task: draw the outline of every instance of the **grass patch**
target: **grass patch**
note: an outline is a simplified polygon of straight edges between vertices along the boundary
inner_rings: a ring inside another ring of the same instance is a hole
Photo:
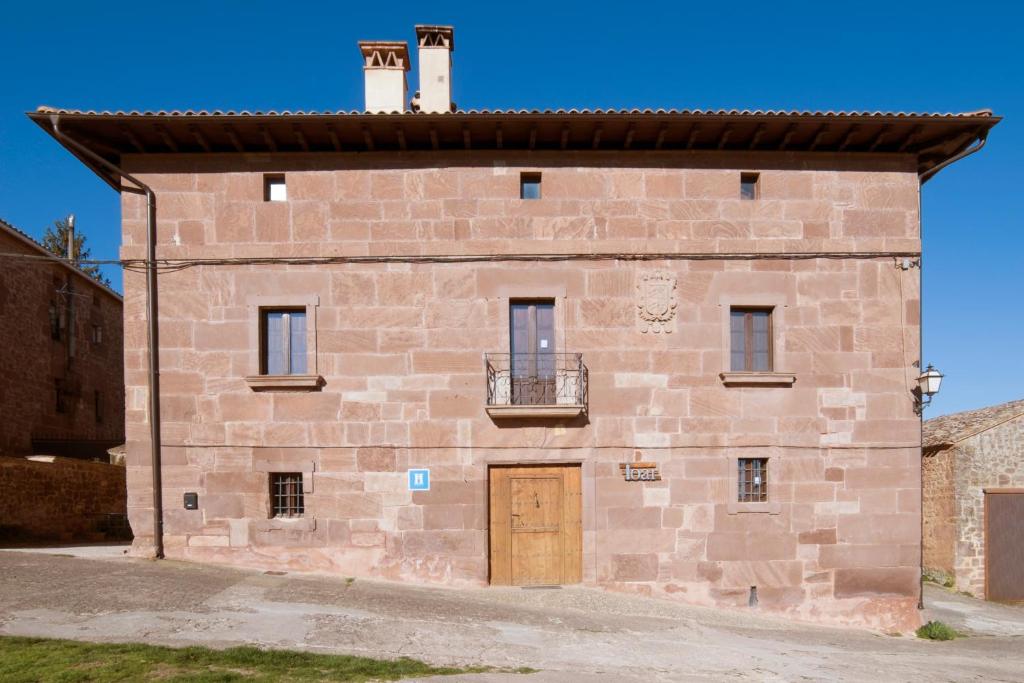
[[[946,641],[955,639],[964,635],[953,628],[939,621],[930,621],[918,629],[917,628],[916,634],[919,638],[931,640]]]
[[[256,681],[260,682],[295,681],[343,681],[396,680],[406,677],[479,673],[496,670],[489,667],[437,667],[409,658],[386,660],[344,655],[328,655],[244,647],[216,650],[203,647],[174,648],[139,644],[103,644],[64,640],[15,637],[0,637],[0,679],[6,683],[49,681],[64,683],[160,680],[166,683]]]

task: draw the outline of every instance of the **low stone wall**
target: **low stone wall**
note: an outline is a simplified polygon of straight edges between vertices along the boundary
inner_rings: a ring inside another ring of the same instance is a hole
[[[125,468],[110,464],[47,456],[36,456],[34,460],[0,455],[0,542],[30,542],[34,541],[83,542],[130,539],[131,535],[126,522],[127,505]]]

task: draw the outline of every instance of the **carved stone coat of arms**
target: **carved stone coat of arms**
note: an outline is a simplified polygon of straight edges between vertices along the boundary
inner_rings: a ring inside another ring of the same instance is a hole
[[[675,322],[677,302],[676,297],[676,278],[672,273],[665,271],[654,271],[640,275],[637,286],[637,302],[638,324],[640,332],[669,333],[676,331]]]

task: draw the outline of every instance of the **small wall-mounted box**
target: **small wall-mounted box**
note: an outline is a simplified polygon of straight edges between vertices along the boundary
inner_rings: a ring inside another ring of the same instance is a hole
[[[184,495],[184,508],[187,510],[198,510],[198,494],[195,492],[185,492]]]

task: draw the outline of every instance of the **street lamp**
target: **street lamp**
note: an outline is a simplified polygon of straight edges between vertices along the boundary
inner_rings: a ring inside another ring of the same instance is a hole
[[[930,364],[918,378],[918,386],[915,390],[915,411],[918,415],[922,414],[924,408],[929,405],[933,396],[939,392],[940,386],[944,376]]]

